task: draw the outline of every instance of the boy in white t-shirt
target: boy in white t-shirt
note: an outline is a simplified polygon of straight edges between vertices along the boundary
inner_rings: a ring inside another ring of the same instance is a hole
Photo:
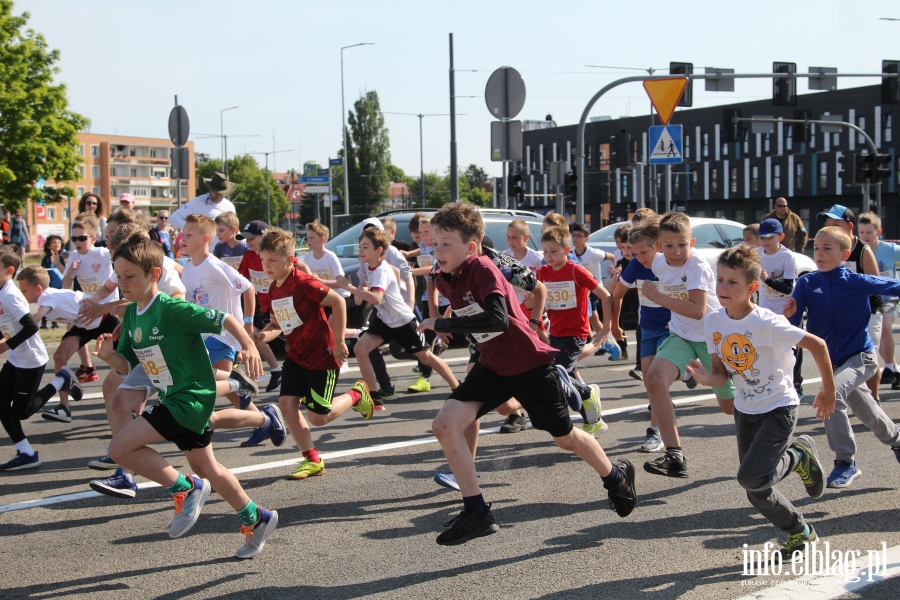
[[[52,381],[42,389],[38,389],[48,358],[47,352],[38,332],[37,320],[29,311],[29,301],[12,280],[21,263],[17,254],[9,246],[2,246],[0,253],[0,353],[9,352],[6,362],[0,370],[0,421],[16,448],[16,457],[0,466],[0,471],[11,471],[38,468],[41,464],[38,454],[30,445],[22,427],[22,422],[37,412],[56,392],[68,392],[78,401],[82,392],[73,374],[63,366]],[[29,292],[29,297],[34,299],[49,286],[49,275],[43,267],[29,266],[18,275],[23,288]],[[55,293],[77,294],[69,290],[53,289]],[[70,308],[73,304],[77,312],[77,304],[69,302]]]
[[[532,249],[527,245],[530,238],[530,230],[527,223],[521,219],[516,219],[509,223],[507,230],[507,249],[502,252],[513,257],[523,266],[535,272],[545,263],[541,254]],[[519,288],[514,288],[517,300],[521,309],[527,318],[532,319],[532,309],[531,302],[526,300],[526,292]],[[540,316],[536,316],[537,320],[541,321],[537,334],[546,342],[547,338],[546,329]]]
[[[652,270],[658,279],[656,285],[645,281],[641,290],[646,299],[670,310],[669,336],[660,346],[649,371],[643,375],[651,407],[667,452],[658,459],[644,463],[645,472],[684,479],[688,476],[686,462],[678,433],[674,408],[669,391],[670,385],[681,377],[692,360],[699,359],[707,370],[712,369],[712,356],[706,346],[703,319],[707,314],[720,308],[715,292],[715,277],[707,261],[691,252],[695,243],[689,218],[684,213],[670,212],[662,216],[659,226],[660,252],[653,260]],[[729,380],[713,389],[720,406],[727,415],[733,413],[734,386]]]
[[[232,212],[225,212],[215,216],[216,236],[218,242],[213,249],[213,255],[221,260],[236,270],[240,267],[243,256],[249,249],[246,243],[237,237],[240,225],[237,215]]]
[[[797,421],[799,400],[791,380],[794,358],[788,347],[799,346],[811,352],[822,375],[822,386],[813,403],[818,418],[826,419],[835,411],[836,387],[827,346],[823,340],[790,324],[782,315],[752,304],[751,298],[763,279],[759,254],[746,244],[725,250],[718,258],[716,293],[722,308],[707,314],[704,323],[707,347],[712,356],[712,370],[707,370],[695,359],[689,368],[700,383],[712,386],[721,385],[730,380],[735,383],[734,417],[740,466],[737,475],[738,483],[744,488],[751,503],[760,513],[787,536],[787,542],[778,553],[784,564],[818,538],[816,531],[787,499],[774,489],[774,485],[793,472],[798,473],[810,498],[821,498],[825,486],[824,475],[813,439],[803,434],[791,443],[791,438]]]
[[[310,252],[302,256],[301,260],[308,266],[313,275],[328,287],[335,290],[349,305],[351,294],[337,285],[336,278],[345,274],[339,259],[335,253],[325,247],[330,232],[327,226],[318,222],[311,222],[306,225],[306,237]],[[330,319],[330,310],[325,311]]]
[[[362,231],[359,240],[359,257],[361,265],[359,273],[359,286],[353,286],[344,275],[337,278],[338,286],[352,293],[357,302],[364,301],[374,305],[377,311],[371,316],[369,326],[361,335],[354,349],[362,375],[370,390],[378,388],[379,383],[369,355],[384,344],[394,340],[409,354],[413,354],[421,363],[434,369],[454,390],[459,384],[447,364],[431,352],[423,336],[415,330],[418,323],[412,310],[400,295],[398,276],[394,268],[385,261],[384,254],[390,246],[389,239],[382,228],[371,227]],[[373,394],[373,400],[376,406],[383,403],[381,398]]]

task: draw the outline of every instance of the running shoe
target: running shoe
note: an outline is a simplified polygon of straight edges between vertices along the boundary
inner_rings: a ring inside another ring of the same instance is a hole
[[[664,455],[652,461],[644,462],[644,470],[649,473],[654,474],[677,478],[687,478],[688,474],[686,466],[686,459],[680,458],[674,454],[667,452]]]
[[[240,443],[240,447],[255,447],[260,445],[269,438],[269,429],[265,428],[255,428],[248,439]]]
[[[641,369],[636,368],[629,371],[629,376],[636,380],[641,381],[643,381],[643,374]]]
[[[59,392],[65,392],[69,394],[74,401],[80,401],[83,396],[83,391],[76,378],[67,367],[64,367],[56,373],[56,376],[61,377],[64,381],[63,385],[59,390]]]
[[[900,372],[894,372],[893,375],[893,380],[891,384],[891,389],[894,390],[900,390]]]
[[[395,400],[398,396],[393,385],[380,390],[381,394],[381,400]]]
[[[284,425],[282,413],[277,405],[273,404],[266,404],[260,410],[269,417],[271,422],[267,430],[267,436],[272,442],[275,447],[281,446],[284,442],[286,438],[286,430]]]
[[[438,473],[434,475],[433,480],[440,486],[459,491],[460,489],[455,477],[450,471],[445,473]],[[476,476],[479,480],[481,475],[476,473]]]
[[[276,390],[280,387],[281,383],[282,373],[282,369],[277,371],[270,371],[270,380],[266,388],[266,392],[272,392]]]
[[[885,368],[882,373],[880,380],[880,384],[883,385],[889,384],[893,382],[894,373],[891,369]]]
[[[823,495],[825,483],[823,470],[819,460],[815,444],[811,437],[807,435],[801,435],[791,444],[790,448],[796,451],[800,454],[800,460],[793,470],[799,475],[805,487],[808,494],[811,498],[819,498]]]
[[[381,411],[385,410],[383,403],[379,395],[378,396],[379,392],[371,392],[371,396],[373,404],[373,411]]]
[[[499,527],[496,523],[490,509],[492,504],[487,504],[488,510],[482,515],[467,512],[464,508],[460,514],[443,525],[449,529],[439,535],[435,541],[440,545],[458,545],[479,537],[490,535],[499,531]]]
[[[555,365],[563,393],[568,406],[575,411],[580,411],[582,407],[582,402],[580,393],[572,385],[570,376],[563,367],[559,365]]]
[[[27,455],[17,450],[16,456],[9,461],[0,465],[0,471],[13,471],[33,469],[37,468],[41,466],[41,462],[37,451],[35,451],[33,455]]]
[[[169,536],[174,539],[183,536],[194,526],[207,499],[211,490],[211,486],[208,480],[191,475],[193,486],[190,490],[178,493],[174,495],[175,514],[169,530]]]
[[[66,423],[70,423],[72,419],[71,414],[71,410],[62,404],[58,404],[45,410],[41,413],[41,417],[47,420]]]
[[[236,558],[247,559],[252,558],[262,551],[267,538],[278,525],[278,515],[277,511],[270,511],[258,506],[259,520],[253,525],[249,526],[245,525],[241,527],[240,533],[245,536],[245,542],[237,551]]]
[[[602,356],[608,353],[605,347],[601,346],[594,354],[594,356]]]
[[[89,468],[97,470],[113,470],[118,468],[117,464],[109,455],[105,455],[98,459],[91,460],[88,464]]]
[[[528,420],[518,413],[513,413],[508,415],[504,423],[499,427],[499,433],[514,433],[528,429]]]
[[[256,396],[259,392],[258,385],[245,373],[239,369],[233,369],[229,375],[229,378],[238,381],[240,386],[237,392],[240,395]]]
[[[79,383],[90,383],[99,380],[99,376],[96,371],[95,367],[88,368],[81,366],[75,375]]]
[[[650,453],[666,452],[666,448],[661,439],[659,432],[647,427],[645,439],[640,449],[641,452]]]
[[[359,380],[350,388],[360,393],[361,397],[358,403],[353,408],[354,411],[359,412],[364,419],[365,420],[371,419],[375,408],[373,400],[366,384],[363,380]]]
[[[627,517],[633,510],[637,503],[637,494],[635,488],[635,470],[633,465],[628,459],[622,459],[613,465],[613,468],[618,469],[621,474],[621,480],[618,486],[614,489],[608,491],[608,499],[610,507],[613,510],[621,517]]]
[[[325,471],[325,467],[324,460],[320,459],[319,463],[312,462],[305,458],[304,458],[288,476],[288,479],[297,480],[305,479],[310,477],[322,475]]]
[[[110,477],[103,479],[90,480],[89,485],[94,491],[102,494],[123,499],[131,499],[135,498],[138,487],[133,481],[127,477],[121,469],[117,469],[115,473]]]
[[[598,422],[592,424],[586,423],[582,423],[582,430],[592,436],[599,432],[601,433],[607,431],[609,427],[601,418]]]
[[[827,488],[848,488],[854,480],[861,475],[861,471],[857,466],[855,461],[845,461],[835,460],[833,469],[827,480]]]
[[[782,564],[788,564],[791,560],[794,553],[799,551],[802,554],[805,550],[807,545],[818,540],[817,533],[812,525],[807,525],[811,531],[808,535],[801,532],[794,534],[789,534],[787,542],[780,550],[776,551],[780,556]]]
[[[692,376],[688,374],[688,375],[687,379],[683,379],[683,380],[685,384],[688,389],[692,390],[696,388],[698,384],[696,380]]]
[[[600,391],[599,386],[595,384],[591,384],[589,387],[591,391],[588,399],[583,400],[582,407],[584,411],[585,424],[593,424],[602,421],[601,414],[601,408]]]
[[[429,380],[423,376],[419,376],[415,382],[407,388],[407,393],[413,393],[426,392],[431,390],[431,386]]]

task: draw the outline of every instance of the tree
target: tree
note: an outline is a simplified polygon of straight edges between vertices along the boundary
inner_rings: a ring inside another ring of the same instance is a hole
[[[487,184],[490,182],[490,177],[486,171],[480,167],[474,164],[470,164],[465,170],[463,176],[467,181],[469,188],[477,188]]]
[[[251,155],[240,155],[227,160],[229,179],[238,184],[237,190],[229,199],[234,203],[240,222],[244,224],[252,220],[267,220],[265,169],[261,167]],[[289,207],[284,191],[270,172],[269,177],[269,190],[272,221],[269,225],[274,227],[281,223]],[[213,173],[222,171],[221,159],[211,159],[199,165],[196,170],[197,186],[197,196],[208,192],[203,179],[212,177]]]
[[[377,92],[369,91],[354,103],[354,110],[348,114],[348,142],[346,167],[348,171],[348,183],[350,190],[351,213],[371,214],[382,201],[386,193],[388,181],[388,167],[391,163],[388,133],[384,123],[384,117],[380,111],[380,104]]]
[[[0,140],[0,198],[7,209],[19,208],[29,199],[57,202],[64,196],[73,196],[76,192],[68,186],[39,188],[34,185],[41,179],[61,182],[77,180],[80,158],[76,152],[77,134],[90,123],[86,118],[69,110],[65,85],[53,83],[53,75],[58,73],[59,50],[49,48],[43,36],[31,30],[23,30],[30,16],[26,11],[20,16],[12,16],[12,0],[0,0]]]

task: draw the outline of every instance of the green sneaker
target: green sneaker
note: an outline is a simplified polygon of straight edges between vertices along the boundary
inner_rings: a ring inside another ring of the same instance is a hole
[[[812,525],[808,525],[810,532],[807,536],[802,532],[794,534],[789,534],[787,542],[779,551],[783,564],[790,562],[794,553],[798,551],[802,553],[805,549],[807,544],[819,540],[817,533]]]
[[[317,463],[308,461],[305,457],[297,466],[294,470],[288,477],[288,479],[297,480],[305,479],[309,477],[321,475],[325,472],[324,460],[321,460]]]
[[[352,387],[352,389],[357,391],[362,395],[357,405],[353,406],[353,410],[360,413],[365,420],[371,419],[374,411],[374,404],[366,383],[360,379]]]
[[[426,392],[431,390],[430,382],[424,376],[419,376],[415,383],[407,388],[407,392],[410,393]]]
[[[797,451],[800,455],[800,460],[793,471],[799,474],[809,496],[816,499],[822,497],[825,487],[824,474],[818,456],[815,444],[811,437],[807,435],[801,435],[791,444],[790,449]]]
[[[585,424],[592,424],[602,422],[601,414],[602,408],[600,397],[600,391],[599,386],[595,384],[589,385],[591,392],[590,397],[582,401],[582,411]],[[607,427],[604,424],[604,429]]]
[[[603,432],[607,431],[610,427],[601,419],[594,424],[584,423],[582,426],[583,431],[584,431],[590,435],[594,435],[598,432]]]

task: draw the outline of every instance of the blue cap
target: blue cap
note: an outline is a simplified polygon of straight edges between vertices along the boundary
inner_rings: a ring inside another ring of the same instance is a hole
[[[854,213],[843,205],[835,204],[826,212],[818,213],[816,217],[817,221],[824,222],[829,218],[851,222],[855,222],[855,218]]]
[[[776,235],[783,234],[783,228],[781,223],[777,219],[771,218],[761,222],[759,226],[758,237],[767,238],[772,237]]]

